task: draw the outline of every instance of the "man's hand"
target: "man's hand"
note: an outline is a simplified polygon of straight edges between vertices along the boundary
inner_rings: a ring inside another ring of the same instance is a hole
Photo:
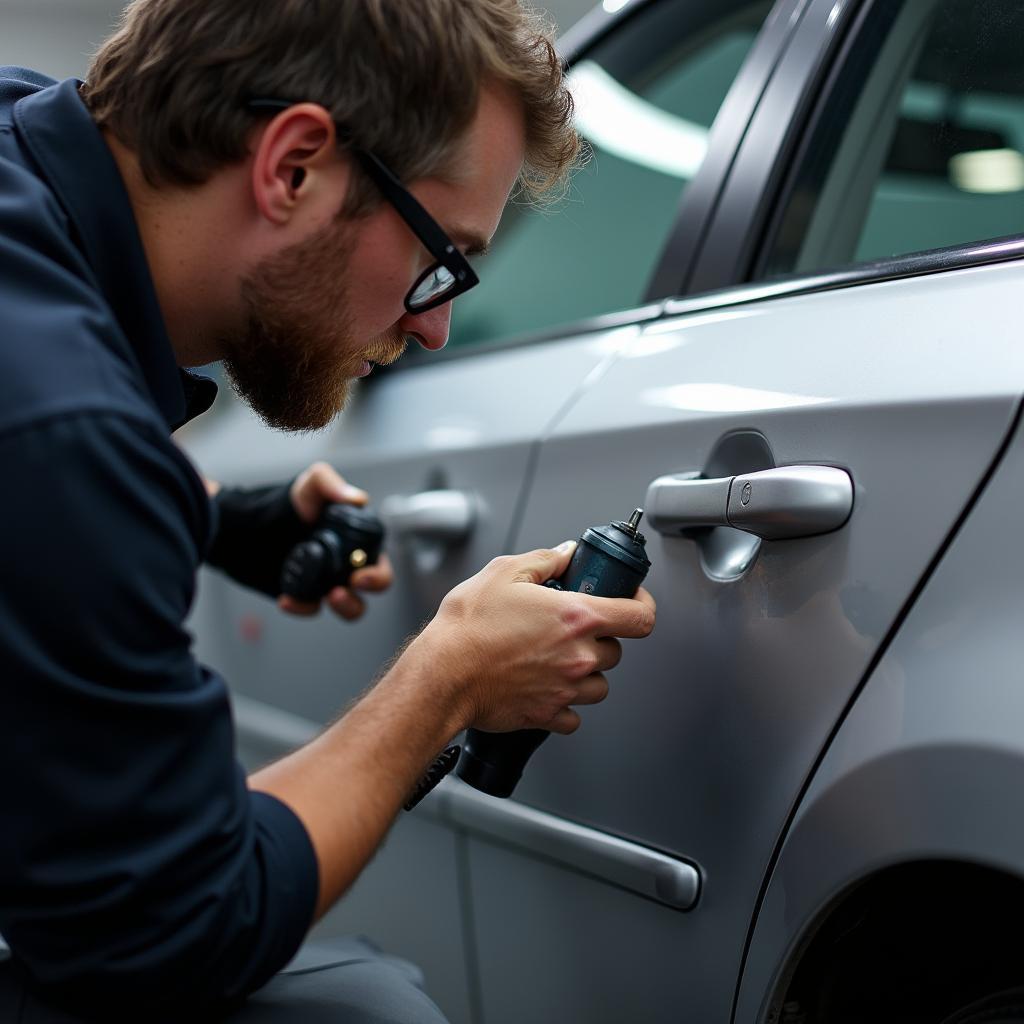
[[[549,589],[538,585],[565,572],[575,545],[570,541],[561,548],[499,558],[448,594],[433,620],[405,649],[386,674],[348,713],[309,745],[250,777],[250,788],[272,794],[292,808],[307,829],[321,868],[318,913],[323,914],[354,881],[383,838],[392,821],[435,755],[459,732],[470,726],[498,732],[534,727],[562,733],[574,732],[580,721],[572,706],[601,702],[609,691],[603,672],[618,664],[622,652],[617,637],[646,637],[654,628],[655,602],[643,588],[634,599],[613,599]]]
[[[404,657],[424,656],[446,666],[444,675],[455,688],[454,698],[461,707],[463,725],[497,733],[535,727],[569,735],[580,726],[580,717],[571,707],[599,703],[609,694],[604,672],[617,666],[623,653],[618,638],[644,638],[654,629],[656,605],[652,596],[641,587],[634,599],[611,599],[544,588],[538,585],[565,572],[575,548],[574,541],[557,548],[498,558],[447,595],[434,618]]]
[[[300,475],[293,484],[290,493],[292,504],[300,518],[311,525],[317,522],[325,505],[335,503],[364,506],[370,498],[366,492],[349,484],[333,467],[325,463],[316,463]],[[365,611],[365,603],[356,591],[371,593],[387,590],[393,581],[393,570],[387,555],[382,554],[378,563],[353,573],[348,587],[335,587],[325,598],[327,605],[339,616],[350,621],[360,618]],[[303,602],[283,594],[278,600],[279,608],[291,614],[310,617],[320,611],[320,602]]]

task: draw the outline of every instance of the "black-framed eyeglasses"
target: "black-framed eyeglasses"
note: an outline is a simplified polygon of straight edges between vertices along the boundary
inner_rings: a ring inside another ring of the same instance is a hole
[[[386,166],[374,154],[352,142],[350,131],[345,125],[335,122],[338,137],[358,160],[384,196],[434,258],[436,262],[417,278],[403,301],[409,314],[420,314],[444,304],[479,284],[479,278],[466,258],[434,219]],[[268,98],[253,98],[245,104],[251,110],[285,110],[297,104],[291,101]]]

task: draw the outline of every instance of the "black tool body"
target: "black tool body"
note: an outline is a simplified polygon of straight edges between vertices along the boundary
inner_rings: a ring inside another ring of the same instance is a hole
[[[633,598],[644,580],[651,565],[646,553],[644,536],[636,531],[643,511],[637,508],[628,522],[617,522],[587,529],[583,534],[567,570],[559,579],[548,581],[545,586],[561,590],[586,593],[601,597]],[[455,771],[462,780],[480,791],[499,797],[511,796],[530,756],[551,733],[544,730],[533,729],[507,733],[492,733],[471,729],[467,732],[462,752]]]
[[[353,571],[378,562],[384,541],[384,528],[379,518],[368,509],[346,504],[329,504],[324,510],[309,539],[295,546],[285,560],[282,571],[281,593],[303,601],[319,601],[335,587],[347,585]]]

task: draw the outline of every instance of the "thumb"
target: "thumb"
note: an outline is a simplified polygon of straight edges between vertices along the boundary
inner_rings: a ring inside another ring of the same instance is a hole
[[[577,540],[564,541],[554,549],[538,549],[519,556],[516,567],[515,578],[520,581],[541,584],[564,573],[577,547]]]
[[[321,462],[313,465],[297,478],[291,488],[291,500],[300,518],[311,523],[316,521],[325,505],[332,502],[365,505],[369,496],[362,490],[351,485],[329,464]]]

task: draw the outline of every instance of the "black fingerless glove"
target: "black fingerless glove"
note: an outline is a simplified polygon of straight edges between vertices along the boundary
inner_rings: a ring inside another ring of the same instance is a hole
[[[212,501],[217,511],[217,529],[206,559],[207,563],[223,571],[239,583],[275,598],[280,594],[280,581],[284,560],[296,544],[308,539],[311,527],[301,520],[290,501],[291,483],[254,489],[223,488]]]

